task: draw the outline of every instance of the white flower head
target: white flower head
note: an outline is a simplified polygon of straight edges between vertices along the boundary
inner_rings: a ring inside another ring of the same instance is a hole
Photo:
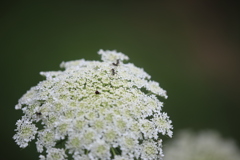
[[[47,155],[46,157],[42,155],[39,156],[40,160],[66,160],[65,158],[68,156],[66,155],[64,149],[50,148],[47,150]]]
[[[240,158],[240,151],[234,142],[235,141],[223,139],[216,131],[204,131],[197,133],[195,133],[185,130],[177,134],[170,142],[166,143],[164,149],[163,147],[164,155],[165,155],[164,160],[177,160],[175,159],[182,160],[239,160]]]
[[[25,148],[31,140],[35,138],[35,134],[37,133],[37,127],[33,124],[31,120],[30,120],[25,116],[23,116],[22,119],[17,121],[16,126],[17,124],[17,128],[18,129],[14,130],[18,132],[14,135],[13,139],[14,138],[16,142],[21,148]]]
[[[129,59],[125,54],[114,51],[105,51],[101,50],[97,53],[101,56],[102,61],[88,61],[84,59],[66,62],[62,62],[60,66],[65,69],[62,71],[41,72],[40,74],[46,77],[46,80],[40,82],[37,86],[33,87],[22,96],[15,108],[23,111],[24,115],[22,119],[17,122],[17,132],[13,137],[18,145],[23,148],[27,146],[30,141],[36,138],[37,151],[41,153],[40,159],[58,159],[72,158],[76,160],[81,159],[139,159],[161,159],[163,156],[162,152],[161,135],[165,135],[172,136],[172,128],[171,121],[166,113],[162,112],[163,103],[158,100],[161,97],[167,98],[166,91],[161,88],[157,82],[151,80],[149,75],[141,68],[136,67],[134,64],[123,62]]]
[[[125,60],[129,60],[129,57],[120,52],[116,52],[114,49],[113,51],[107,50],[105,51],[101,49],[102,50],[99,50],[98,54],[101,55],[102,59],[101,57],[102,61],[107,62],[114,62],[118,60],[122,61]],[[118,63],[120,62],[116,62],[116,64]]]

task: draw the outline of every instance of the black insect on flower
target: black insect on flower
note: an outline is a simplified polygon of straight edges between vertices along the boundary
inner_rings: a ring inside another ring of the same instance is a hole
[[[35,113],[37,116],[41,116],[43,114],[41,112],[37,112]]]
[[[95,94],[100,94],[100,92],[99,91],[95,91]]]
[[[119,60],[118,58],[116,63],[111,63],[115,66],[118,66],[119,64]]]
[[[115,75],[116,73],[114,69],[111,69],[112,73],[112,75]]]

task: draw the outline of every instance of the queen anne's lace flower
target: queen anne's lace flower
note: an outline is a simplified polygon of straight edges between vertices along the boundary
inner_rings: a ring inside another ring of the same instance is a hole
[[[63,159],[71,157],[76,160],[83,159],[125,159],[129,160],[134,159],[161,159],[163,155],[160,135],[172,136],[172,128],[171,121],[166,113],[162,112],[163,103],[158,100],[159,96],[167,98],[166,91],[161,88],[158,83],[150,80],[150,76],[142,69],[137,67],[130,63],[123,63],[124,60],[128,60],[127,56],[121,53],[114,51],[105,51],[101,50],[98,52],[102,57],[102,62],[96,61],[87,61],[83,59],[74,61],[62,62],[60,66],[66,69],[64,71],[46,72],[39,73],[47,78],[46,79],[30,89],[19,101],[15,108],[23,111],[24,115],[22,119],[17,122],[17,132],[13,137],[18,145],[22,148],[26,147],[30,141],[36,138],[37,151],[43,154],[39,158],[51,160],[58,159]]]
[[[220,136],[217,132],[213,131],[208,131],[200,132],[197,134],[194,133],[189,131],[183,131],[179,133],[178,133],[176,137],[169,142],[165,144],[164,153],[165,155],[164,160],[219,160],[240,160],[240,152],[234,141],[230,140],[226,140],[221,137]]]

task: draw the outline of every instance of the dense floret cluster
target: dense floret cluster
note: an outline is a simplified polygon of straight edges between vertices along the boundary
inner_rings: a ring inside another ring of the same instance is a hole
[[[37,151],[41,153],[40,159],[56,160],[65,159],[71,157],[76,160],[85,159],[97,160],[102,159],[129,160],[134,159],[161,159],[163,156],[161,135],[172,136],[172,128],[171,121],[166,113],[162,112],[163,103],[158,100],[159,96],[167,98],[166,91],[161,88],[157,82],[150,80],[150,76],[142,69],[137,67],[130,63],[123,63],[124,60],[128,60],[127,56],[121,53],[114,51],[105,51],[101,50],[97,53],[102,56],[102,62],[98,61],[87,61],[83,59],[74,61],[62,62],[60,66],[66,70],[62,71],[40,72],[46,79],[30,89],[19,101],[15,108],[23,110],[24,116],[16,123],[17,127],[14,137],[15,141],[21,148],[25,148],[29,142],[36,138]]]

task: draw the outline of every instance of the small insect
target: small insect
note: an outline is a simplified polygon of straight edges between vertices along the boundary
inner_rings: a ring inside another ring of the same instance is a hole
[[[100,94],[100,92],[99,91],[95,91],[95,94]]]
[[[37,116],[41,116],[43,114],[41,112],[37,112],[35,113]]]
[[[111,63],[115,66],[118,66],[119,64],[119,60],[118,58],[116,63]]]
[[[111,69],[112,73],[112,75],[115,75],[116,74],[114,69]]]

